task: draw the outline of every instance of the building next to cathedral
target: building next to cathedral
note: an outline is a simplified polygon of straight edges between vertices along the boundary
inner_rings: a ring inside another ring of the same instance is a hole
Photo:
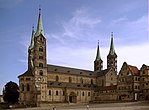
[[[117,74],[117,55],[114,48],[113,33],[111,35],[111,41],[109,53],[107,56],[107,69],[103,69],[103,62],[100,55],[99,42],[97,48],[97,54],[94,63],[94,71],[85,70],[81,69],[66,67],[55,65],[47,64],[46,47],[46,37],[43,30],[42,23],[42,17],[39,9],[39,14],[37,28],[35,32],[33,27],[32,32],[31,42],[28,48],[28,68],[26,72],[19,76],[18,75],[19,80],[20,96],[19,100],[21,104],[28,105],[32,105],[39,106],[44,103],[87,103],[91,102],[114,101],[129,101],[142,100],[149,99],[149,66],[143,65],[139,71],[137,67],[128,65],[125,61],[118,75]]]

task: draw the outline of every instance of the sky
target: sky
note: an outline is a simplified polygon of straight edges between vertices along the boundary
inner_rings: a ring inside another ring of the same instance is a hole
[[[39,6],[41,7],[41,11],[44,31],[47,41],[47,60],[48,64],[58,65],[89,70],[93,70],[94,65],[93,65],[96,55],[97,43],[99,39],[101,57],[104,65],[104,70],[106,67],[107,57],[110,47],[111,32],[113,32],[114,40],[114,44],[115,50],[118,56],[118,70],[120,70],[124,61],[131,65],[138,66],[138,70],[144,64],[149,65],[149,38],[148,33],[149,29],[148,16],[148,0],[0,0],[0,48],[1,52],[0,57],[0,94],[2,94],[2,90],[4,86],[7,82],[12,81],[18,83],[18,75],[24,73],[27,69],[28,52],[28,48],[31,38],[31,33],[33,24],[36,30],[39,11]]]

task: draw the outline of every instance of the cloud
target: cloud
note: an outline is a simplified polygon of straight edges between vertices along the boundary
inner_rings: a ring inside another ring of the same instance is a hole
[[[115,25],[119,23],[121,23],[127,20],[127,18],[125,17],[122,17],[112,20],[111,25]]]
[[[53,50],[47,49],[51,51],[48,51],[48,61],[50,64],[65,65],[75,67],[83,68],[87,69],[91,69],[93,67],[91,66],[93,62],[92,61],[94,58],[94,54],[95,50],[91,48],[83,48],[73,49],[70,47],[58,47],[60,48],[52,49]]]
[[[51,40],[53,37],[53,39],[58,41],[62,43],[63,44],[68,43],[70,41],[78,41],[76,42],[82,41],[80,42],[85,41],[89,41],[90,38],[94,39],[93,35],[94,36],[98,36],[95,33],[95,31],[98,25],[99,24],[101,23],[101,19],[97,17],[92,17],[94,16],[89,13],[88,14],[88,9],[86,8],[81,8],[72,13],[72,17],[67,21],[63,21],[58,24],[61,24],[61,32],[48,34],[46,35],[50,36]]]
[[[87,25],[88,28],[92,28],[97,25],[97,24],[101,22],[102,21],[98,18],[93,18],[93,17],[88,14],[90,13],[88,13],[86,8],[82,8],[80,9],[75,11],[72,18],[70,20],[68,24],[66,24],[66,26],[69,25],[73,26],[71,25],[78,27],[86,27]]]
[[[81,9],[75,11],[72,18],[67,22],[64,22],[63,24],[64,32],[63,34],[65,37],[78,38],[78,39],[83,38],[87,35],[87,36],[90,35],[90,34],[92,31],[101,21],[99,18],[95,18],[91,16],[88,15],[90,14],[88,14],[86,9],[85,8],[81,8]]]
[[[28,48],[30,43],[31,37],[31,35],[24,33],[22,36],[20,41],[19,42],[20,46],[22,50],[23,58],[17,60],[20,62],[24,64],[25,64],[26,68],[28,65]]]

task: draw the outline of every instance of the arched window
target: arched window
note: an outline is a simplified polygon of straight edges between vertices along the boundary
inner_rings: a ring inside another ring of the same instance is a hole
[[[70,76],[69,78],[69,83],[73,82],[72,81],[72,78]]]
[[[84,96],[84,92],[82,92],[82,96]]]
[[[43,40],[41,36],[40,39],[41,43]]]
[[[56,77],[56,81],[58,82],[59,81],[59,77],[57,75]]]
[[[39,75],[43,76],[43,72],[44,71],[40,70]]]
[[[58,91],[56,91],[56,95],[58,95]]]
[[[30,91],[30,86],[31,85],[27,84],[27,91]]]
[[[93,84],[93,79],[91,79],[91,84]]]
[[[49,90],[49,95],[51,95],[51,90]]]
[[[65,91],[63,91],[63,97],[65,95]]]
[[[21,90],[24,91],[24,84],[21,85]]]
[[[39,63],[39,67],[43,68],[43,63]]]

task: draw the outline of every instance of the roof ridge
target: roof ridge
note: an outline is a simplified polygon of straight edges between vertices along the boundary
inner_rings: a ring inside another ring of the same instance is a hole
[[[91,70],[89,70],[78,68],[77,67],[75,68],[66,66],[62,66],[50,64],[47,64],[47,66],[54,66],[64,68],[72,69],[84,71],[95,72]]]

